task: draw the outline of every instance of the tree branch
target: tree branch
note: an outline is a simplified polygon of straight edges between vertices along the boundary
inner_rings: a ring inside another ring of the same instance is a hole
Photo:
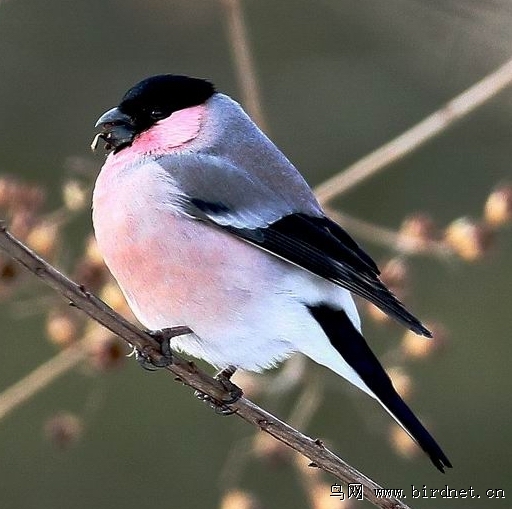
[[[58,292],[93,319],[138,349],[145,352],[152,361],[159,363],[163,360],[158,343],[148,334],[127,321],[94,295],[88,292],[84,287],[73,282],[30,250],[14,237],[2,226],[0,230],[0,248],[47,284]],[[406,505],[394,498],[377,498],[374,491],[381,487],[346,463],[324,446],[321,441],[308,437],[243,397],[230,406],[239,417],[254,425],[308,458],[317,467],[331,474],[344,483],[359,483],[363,485],[365,498],[381,509],[409,509]],[[225,395],[225,389],[218,381],[197,368],[193,362],[187,361],[174,354],[172,363],[166,369],[175,375],[179,381],[220,401]],[[60,355],[69,356],[69,361],[73,364],[80,355],[71,347]]]
[[[258,82],[251,52],[247,30],[242,10],[241,0],[221,0],[221,4],[224,9],[227,26],[227,30],[235,68],[240,89],[242,93],[242,102],[252,118],[255,122],[263,131],[268,132],[268,128],[263,113]]]
[[[399,136],[367,155],[338,174],[319,185],[316,189],[316,195],[321,204],[326,204],[337,196],[350,189],[412,152],[434,137],[438,135],[459,120],[493,97],[512,83],[512,59],[499,68],[451,100],[438,110]]]

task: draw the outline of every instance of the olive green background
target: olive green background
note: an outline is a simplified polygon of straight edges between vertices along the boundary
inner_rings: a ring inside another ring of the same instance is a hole
[[[245,10],[270,135],[314,186],[414,124],[512,56],[512,1],[364,0],[291,1],[247,0]],[[70,175],[66,161],[73,156],[84,157],[99,168],[103,158],[88,151],[96,117],[115,104],[127,88],[145,76],[163,72],[185,73],[211,78],[220,90],[240,99],[222,10],[215,0],[88,0],[13,0],[0,2],[0,170],[46,185],[53,207],[60,203],[60,185]],[[79,370],[65,376],[0,422],[0,507],[8,509],[199,508],[217,507],[219,497],[219,475],[233,440],[253,431],[236,417],[219,418],[163,373],[149,375],[129,361],[122,369],[101,377],[91,377]],[[511,286],[512,254],[511,231],[501,233],[498,247],[479,264],[443,263],[427,258],[413,259],[414,308],[420,316],[442,321],[450,331],[450,346],[439,358],[412,365],[417,391],[411,406],[428,421],[456,468],[442,476],[423,455],[410,462],[397,456],[384,437],[389,417],[365,398],[349,390],[346,383],[327,373],[329,393],[307,431],[314,436],[328,437],[338,453],[386,487],[408,489],[412,486],[475,488],[483,497],[478,500],[407,500],[414,508],[510,508],[512,463]],[[342,210],[385,226],[397,227],[405,213],[429,210],[441,226],[462,215],[480,216],[485,199],[495,184],[511,178],[512,90],[507,90],[427,145],[336,201]],[[54,354],[54,349],[44,340],[43,313],[20,318],[9,303],[0,308],[1,332],[0,388],[9,386]],[[252,462],[243,477],[242,486],[257,493],[265,507],[306,507],[304,492],[293,469]],[[47,418],[62,409],[80,413],[95,406],[79,444],[62,452],[44,440],[42,428]],[[68,258],[78,251],[91,225],[87,210],[67,227]],[[370,344],[381,353],[398,341],[401,331],[379,332],[369,325]],[[486,500],[485,489],[504,488],[507,500]],[[378,259],[390,253],[365,241],[366,249]],[[43,296],[51,293],[37,286]],[[286,402],[279,409],[285,417]]]

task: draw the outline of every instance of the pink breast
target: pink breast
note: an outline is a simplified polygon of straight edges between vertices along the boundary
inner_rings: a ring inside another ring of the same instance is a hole
[[[263,283],[255,279],[253,267],[267,263],[268,255],[232,236],[202,222],[179,216],[173,207],[164,204],[158,199],[162,192],[162,183],[157,173],[148,173],[147,168],[143,180],[137,172],[126,173],[120,178],[115,199],[106,198],[114,195],[104,192],[112,177],[108,172],[98,180],[99,188],[95,190],[93,215],[97,242],[106,262],[128,299],[135,315],[146,327],[157,328],[180,324],[192,326],[200,318],[202,325],[233,318],[233,314],[246,307],[251,298],[251,289]]]

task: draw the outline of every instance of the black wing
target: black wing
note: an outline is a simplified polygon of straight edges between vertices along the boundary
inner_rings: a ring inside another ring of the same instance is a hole
[[[413,331],[424,336],[431,337],[430,331],[423,326],[384,285],[379,278],[379,271],[375,263],[341,227],[326,217],[313,217],[299,213],[293,213],[263,228],[238,228],[222,224],[223,228],[273,254],[334,283],[368,300]]]

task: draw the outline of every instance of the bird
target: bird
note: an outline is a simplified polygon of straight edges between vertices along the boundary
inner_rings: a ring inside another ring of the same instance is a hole
[[[92,216],[96,242],[105,262],[120,287],[134,315],[144,327],[155,331],[186,325],[190,333],[171,338],[169,347],[203,360],[223,371],[227,379],[236,369],[259,371],[273,367],[297,351],[338,374],[377,401],[421,447],[439,471],[453,466],[438,444],[396,391],[390,379],[362,335],[361,321],[352,296],[361,296],[417,334],[430,338],[432,333],[384,286],[376,263],[343,228],[327,216],[299,171],[257,126],[234,99],[218,91],[210,80],[177,74],[160,74],[145,79],[128,89],[117,106],[105,112],[97,121],[93,149],[103,140],[107,156],[94,185]]]

